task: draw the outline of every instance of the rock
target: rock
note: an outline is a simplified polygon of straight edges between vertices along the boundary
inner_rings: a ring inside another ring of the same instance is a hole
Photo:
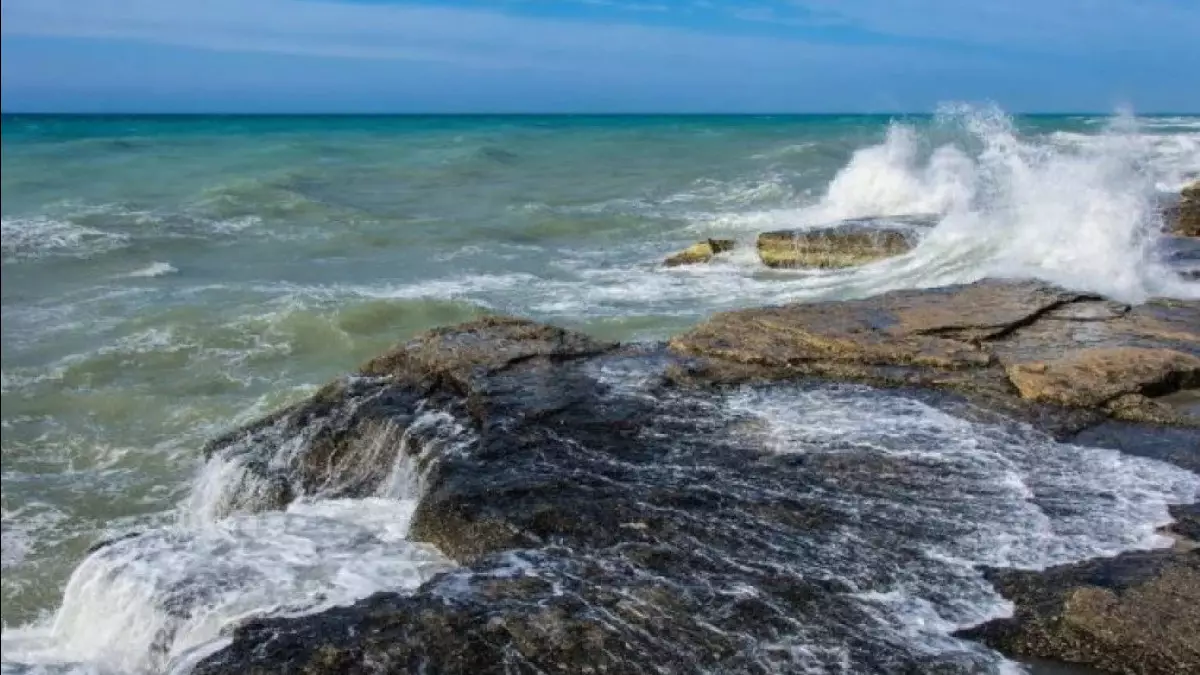
[[[1170,507],[1170,512],[1175,521],[1167,529],[1168,534],[1187,540],[1192,548],[1200,545],[1200,504],[1191,504],[1189,505],[1174,505]]]
[[[1200,424],[1183,406],[1158,405],[1156,398],[1200,386],[1200,302],[1156,302],[1134,308],[1035,282],[985,282],[931,290],[895,292],[859,301],[803,304],[733,311],[721,314],[669,342],[674,353],[697,358],[681,380],[737,381],[778,379],[801,376],[833,377],[877,383],[947,387],[983,395],[998,404],[1041,403],[1100,411],[1133,420]]]
[[[422,405],[440,405],[454,410],[471,404],[488,374],[518,363],[539,361],[562,362],[603,353],[616,347],[611,343],[599,342],[583,334],[520,319],[493,316],[451,328],[434,329],[366,363],[355,376],[329,384],[309,399],[209,443],[204,450],[208,457],[219,454],[243,467],[242,484],[230,491],[219,513],[268,508],[282,508],[300,495],[320,495],[326,497],[362,497],[370,494],[393,468],[399,447],[416,456],[437,439],[445,440],[447,421],[416,424]],[[305,453],[290,452],[286,449],[300,436],[304,437]]]
[[[710,262],[718,254],[732,250],[735,245],[735,241],[731,239],[708,239],[697,243],[680,252],[665,259],[663,264],[667,267]]]
[[[1106,404],[1126,395],[1160,392],[1173,392],[1185,387],[1194,388],[1200,385],[1200,358],[1186,353],[1169,349],[1151,349],[1136,347],[1086,348],[1071,352],[1061,358],[1045,362],[1015,363],[1005,371],[1024,399],[1081,407],[1092,407]]]
[[[1200,553],[1165,550],[1133,553],[1049,569],[1043,572],[995,570],[988,575],[999,591],[1016,605],[1015,617],[993,621],[958,634],[979,640],[1007,654],[1046,658],[1091,665],[1108,672],[1153,675],[1182,675],[1200,672]]]
[[[766,232],[759,235],[757,242],[758,255],[764,264],[773,268],[840,268],[860,265],[907,252],[913,247],[912,230],[868,220],[864,221],[849,221],[830,227],[808,230]]]
[[[1124,494],[1080,486],[1081,464],[1052,464],[1086,450],[1056,444],[1023,422],[1069,434],[1119,423],[1101,435],[1117,447],[1162,443],[1145,452],[1183,465],[1200,455],[1200,429],[1112,421],[1115,400],[1141,410],[1190,380],[1172,377],[1176,353],[1196,357],[1199,303],[1159,303],[1135,308],[1038,283],[992,281],[943,289],[895,293],[868,300],[768,308],[722,314],[666,345],[613,345],[572,331],[518,319],[494,317],[429,332],[396,348],[302,402],[210,444],[208,454],[243,472],[230,486],[229,510],[281,508],[294,499],[372,496],[401,475],[411,475],[419,500],[408,537],[434,545],[459,565],[410,592],[382,591],[355,603],[305,616],[248,619],[226,631],[228,642],[194,668],[196,675],[285,672],[555,673],[721,672],[996,673],[1001,664],[996,653],[928,627],[904,627],[911,605],[884,601],[899,590],[943,617],[979,617],[963,598],[991,602],[979,576],[961,562],[985,531],[1019,543],[1031,518],[1047,519],[1046,533],[1089,511],[1128,501]],[[1053,376],[1088,350],[1140,349],[1165,353],[1118,375],[1142,384],[1115,388],[1101,376],[1069,403],[1022,398],[1007,369],[1044,362],[1044,391],[1058,391]],[[1102,631],[1152,615],[1130,596],[1191,592],[1192,577],[1176,575],[1156,585],[1116,591],[1088,614]],[[823,421],[786,420],[813,399],[821,411],[851,407],[848,420],[891,409],[898,424],[876,436],[873,426],[825,437]],[[963,453],[904,452],[915,444],[933,449],[962,443],[961,420],[984,421],[989,432]],[[1147,658],[1175,659],[1178,630],[1165,625]],[[887,390],[812,380],[814,376],[889,385]],[[926,405],[954,414],[948,423]]]
[[[1200,237],[1200,180],[1182,189],[1179,203],[1166,211],[1167,230],[1179,236],[1194,237]]]

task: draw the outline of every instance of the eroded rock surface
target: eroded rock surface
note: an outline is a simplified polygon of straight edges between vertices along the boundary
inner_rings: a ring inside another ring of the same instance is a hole
[[[1108,672],[1156,675],[1183,675],[1200,672],[1200,553],[1165,550],[1135,553],[1054,568],[1044,572],[992,571],[989,576],[1003,595],[1013,601],[1017,609],[1014,618],[994,621],[962,633],[1009,653],[1035,657],[1045,657],[1091,665]]]
[[[1173,405],[1166,395],[1200,386],[1200,302],[1165,301],[1132,307],[1034,282],[988,281],[939,289],[895,292],[860,301],[815,303],[741,310],[719,314],[697,328],[670,341],[676,354],[699,357],[680,378],[731,382],[813,375],[870,382],[948,387],[986,397],[1000,404],[1047,403],[1133,420],[1196,425],[1200,423],[1188,407]]]
[[[1200,237],[1200,182],[1196,182],[1182,190],[1179,203],[1166,212],[1166,219],[1168,231],[1180,236],[1193,237]]]
[[[1156,405],[1164,386],[1145,378],[1097,394],[1091,409],[1022,399],[1006,368],[1054,361],[1074,349],[1151,349],[1196,357],[1194,304],[1130,307],[1038,284],[990,282],[948,289],[892,294],[878,299],[727,313],[666,345],[620,346],[520,319],[492,318],[438,330],[406,343],[303,402],[211,444],[209,455],[243,472],[225,504],[227,510],[279,508],[298,498],[369,496],[409,465],[421,495],[409,537],[435,545],[462,567],[429,580],[414,593],[385,592],[307,617],[250,619],[230,632],[230,643],[197,666],[196,673],[793,673],[996,673],[1004,665],[997,653],[946,633],[996,617],[1002,606],[974,564],[996,562],[998,540],[1006,558],[1026,564],[1076,560],[1132,545],[1128,532],[1151,500],[1176,501],[1200,489],[1193,474],[1055,440],[1011,417],[1073,433],[1116,414],[1112,402],[1142,396],[1135,409]],[[1150,615],[1127,593],[1098,615],[1100,630]],[[1200,452],[1200,430],[1180,424],[1170,445],[1180,466]],[[1136,596],[1154,599],[1195,579],[1184,575]],[[1178,640],[1161,644],[1164,663],[1186,662]],[[889,390],[832,382],[814,376],[889,385]],[[1116,445],[1145,441],[1112,433]],[[1149,424],[1119,422],[1134,430],[1154,430]],[[1126,649],[1121,637],[1106,649]]]
[[[831,226],[814,229],[773,231],[760,234],[757,240],[757,251],[762,262],[770,268],[840,268],[860,265],[907,252],[916,242],[916,232],[911,228],[885,221],[867,220],[847,221]]]

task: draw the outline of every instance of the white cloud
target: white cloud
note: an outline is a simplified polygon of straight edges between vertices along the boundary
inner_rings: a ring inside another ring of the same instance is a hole
[[[312,0],[196,0],[191,3],[165,0],[5,0],[0,28],[6,35],[45,36],[126,39],[227,51],[255,51],[337,57],[431,61],[474,67],[616,72],[622,69],[680,69],[798,68],[838,63],[848,67],[854,61],[875,67],[895,59],[895,50],[863,48],[772,38],[738,37],[627,23],[600,23],[524,17],[492,11],[412,5],[357,4]]]

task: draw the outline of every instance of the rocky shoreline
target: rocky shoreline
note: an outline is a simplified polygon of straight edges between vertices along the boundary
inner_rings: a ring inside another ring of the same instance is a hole
[[[860,598],[896,586],[986,598],[992,585],[1017,605],[1012,619],[961,614],[961,635],[1009,654],[1088,664],[1115,673],[1190,673],[1200,668],[1195,607],[1200,606],[1200,553],[1188,546],[1096,559],[1035,572],[996,569],[982,576],[922,551],[954,547],[989,518],[1019,529],[1022,521],[954,496],[1006,499],[989,480],[953,465],[894,459],[865,446],[795,455],[772,452],[766,429],[810,396],[832,397],[848,406],[892,406],[910,415],[954,414],[920,433],[941,434],[939,424],[986,424],[1019,453],[1054,453],[1053,438],[1150,457],[1200,473],[1200,422],[1193,394],[1200,386],[1200,302],[1159,301],[1133,307],[1035,282],[985,281],[970,285],[893,293],[864,300],[749,309],[723,313],[663,345],[620,345],[525,320],[498,317],[431,331],[368,363],[354,376],[328,385],[309,400],[213,442],[206,451],[246,472],[225,506],[232,511],[280,508],[303,496],[359,497],[371,494],[399,462],[410,462],[422,496],[409,536],[434,545],[462,567],[434,578],[411,596],[385,592],[310,616],[246,620],[231,632],[229,644],[196,667],[200,674],[285,672],[572,673],[801,672],[844,664],[851,672],[993,673],[995,662],[984,647],[923,631],[938,649],[920,648],[915,637],[864,638],[863,626],[888,627],[897,617]],[[1195,505],[1174,510],[1180,541],[1195,535]],[[736,413],[781,401],[791,402],[764,417]],[[947,598],[941,612],[955,613],[956,601]]]
[[[927,215],[899,215],[886,217],[849,219],[815,228],[770,231],[758,234],[755,243],[756,253],[763,266],[775,269],[839,269],[859,266],[908,253],[919,241],[921,233],[936,224],[938,217]],[[1196,243],[1200,238],[1200,181],[1183,187],[1177,201],[1162,207],[1159,214],[1165,237],[1165,256],[1182,266],[1181,273],[1190,278],[1197,278],[1200,272],[1194,265],[1200,258]],[[666,258],[662,263],[668,267],[709,263],[737,247],[737,240],[729,238],[708,238]]]

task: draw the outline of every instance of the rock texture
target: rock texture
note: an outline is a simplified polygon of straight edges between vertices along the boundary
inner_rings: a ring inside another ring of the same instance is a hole
[[[1036,282],[987,282],[923,291],[903,291],[854,302],[832,302],[741,310],[721,314],[669,343],[676,354],[699,357],[680,378],[731,382],[812,375],[870,382],[947,387],[986,397],[1011,408],[1018,403],[1046,403],[1128,419],[1194,425],[1200,424],[1188,409],[1155,399],[1180,390],[1200,387],[1200,303],[1163,302],[1131,307]]]
[[[872,224],[867,225],[850,222],[831,227],[808,230],[766,232],[758,236],[757,250],[762,263],[773,268],[840,268],[860,265],[907,252],[913,245],[913,234],[911,230]]]
[[[1200,304],[1163,302],[1134,308],[1036,283],[988,282],[944,289],[895,293],[869,300],[726,312],[666,345],[619,346],[530,321],[494,317],[432,332],[405,343],[305,401],[210,444],[208,455],[242,473],[227,489],[226,511],[280,508],[298,498],[366,497],[408,466],[421,494],[409,537],[435,545],[460,565],[409,593],[384,592],[310,616],[248,619],[229,631],[229,643],[196,666],[197,675],[236,673],[775,673],[997,673],[999,657],[978,644],[938,633],[940,621],[905,629],[914,607],[889,601],[899,590],[962,626],[982,619],[962,608],[991,602],[991,590],[963,559],[983,531],[1018,542],[1034,518],[1070,530],[1076,511],[1110,508],[1109,497],[1075,489],[1088,463],[1070,463],[1079,452],[1012,418],[1064,436],[1080,432],[1186,466],[1200,457],[1200,427],[1165,400],[1170,390],[1195,386]],[[1191,664],[1190,608],[1171,603],[1196,593],[1195,566],[1177,553],[1137,567],[1139,576],[1115,585],[1062,576],[995,577],[1020,608],[1016,621],[970,634],[1004,650],[1123,668],[1135,657],[1168,669]],[[816,409],[867,421],[885,409],[897,425],[822,436],[823,421],[787,420],[813,400]],[[962,444],[964,420],[986,421],[961,454],[907,452]],[[1070,497],[1033,510],[1029,492]],[[828,378],[886,385],[888,389],[830,383]],[[1154,418],[1176,423],[1170,429],[1134,421]],[[1070,634],[1060,632],[1059,616],[1070,616]]]
[[[1179,204],[1167,211],[1166,216],[1168,231],[1180,236],[1193,237],[1200,237],[1200,182],[1196,182],[1182,190]]]
[[[1124,554],[1118,557],[1053,568],[1044,572],[992,571],[989,576],[998,589],[1016,605],[1015,617],[991,622],[962,633],[1003,651],[1024,656],[1050,658],[1091,665],[1107,672],[1155,675],[1182,675],[1200,672],[1200,552],[1153,551]]]
[[[665,259],[663,264],[669,267],[710,262],[717,255],[732,250],[735,245],[735,241],[731,239],[710,239],[695,244]]]

